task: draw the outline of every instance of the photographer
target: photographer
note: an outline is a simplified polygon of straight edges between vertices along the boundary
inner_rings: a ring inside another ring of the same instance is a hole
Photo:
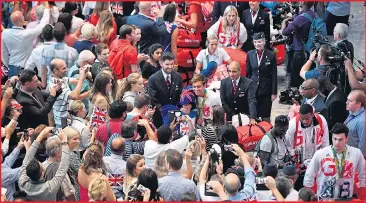
[[[291,75],[290,83],[290,87],[298,87],[303,81],[299,74],[302,66],[305,62],[306,58],[306,52],[304,49],[304,43],[302,43],[307,41],[302,39],[308,39],[309,31],[311,27],[311,23],[305,16],[299,14],[306,13],[313,18],[317,15],[315,12],[310,9],[314,6],[314,2],[303,2],[301,6],[302,11],[293,19],[293,22],[288,22],[292,19],[290,18],[285,19],[282,23],[282,28],[280,32],[282,35],[289,36],[293,35],[292,46],[292,52],[287,56],[289,59],[289,63],[288,61],[289,66],[288,68]]]
[[[288,152],[286,148],[285,134],[288,129],[289,121],[287,117],[288,116],[285,116],[281,115],[276,117],[274,127],[267,133],[266,133],[260,141],[258,152],[258,156],[260,157],[261,163],[263,166],[267,164],[268,163],[283,164],[289,160],[285,160],[287,154],[288,157]]]
[[[330,67],[331,65],[329,56],[330,58],[333,54],[331,48],[327,45],[321,45],[318,51],[314,50],[310,55],[309,59],[302,67],[300,71],[300,76],[305,80],[306,80],[310,78],[316,78],[320,76],[321,75],[325,75],[327,71]],[[316,67],[315,69],[311,70],[310,69],[315,60],[317,60]]]
[[[50,65],[50,69],[53,74],[49,79],[48,84],[48,88],[52,92],[52,87],[56,85],[62,90],[62,93],[58,96],[56,101],[53,106],[53,111],[55,123],[57,128],[62,128],[66,127],[67,123],[67,112],[69,100],[81,100],[86,98],[90,96],[90,91],[80,94],[82,87],[83,82],[86,77],[88,68],[85,66],[80,68],[80,76],[78,80],[66,77],[67,73],[67,67],[65,62],[61,59],[56,58],[51,61]],[[73,91],[70,91],[69,84],[77,84]]]
[[[353,44],[349,41],[348,42],[347,38],[349,31],[347,24],[341,23],[337,23],[335,27],[334,28],[333,35],[334,33],[335,46],[341,49],[341,51],[347,55],[350,54],[351,60],[353,63],[354,55],[354,48]]]
[[[19,79],[20,83],[20,87],[15,98],[19,103],[19,104],[23,106],[22,110],[22,114],[19,118],[19,123],[20,129],[36,128],[38,126],[42,124],[49,125],[48,115],[52,107],[55,104],[57,96],[61,93],[56,94],[58,90],[62,87],[57,85],[50,86],[50,91],[47,93],[38,89],[37,84],[39,81],[35,71],[26,69],[21,72]]]
[[[352,89],[356,89],[363,90],[366,88],[366,84],[365,81],[360,82],[358,78],[364,78],[362,71],[358,71],[354,70],[352,63],[353,62],[349,59],[348,58],[345,62],[345,67],[348,77],[349,83]]]
[[[215,163],[214,163],[216,166],[216,174],[215,174],[210,177],[206,177],[211,175],[209,173],[209,168],[211,168],[210,163],[211,158],[210,156],[206,156],[206,159],[200,173],[199,180],[198,184],[197,185],[199,189],[200,195],[202,201],[220,201],[220,197],[206,195],[206,193],[207,187],[206,189],[207,178],[211,181],[216,181],[221,184],[222,187],[223,185],[223,180],[222,161],[219,161],[219,164]]]

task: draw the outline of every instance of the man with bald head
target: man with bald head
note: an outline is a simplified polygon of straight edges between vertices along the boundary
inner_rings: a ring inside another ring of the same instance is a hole
[[[257,85],[250,79],[247,78],[240,75],[241,69],[240,64],[236,61],[232,61],[229,66],[228,70],[230,77],[227,78],[221,81],[220,92],[221,101],[226,113],[226,117],[228,121],[232,121],[232,116],[240,114],[240,113],[249,115],[253,125],[257,116],[256,103],[257,103],[256,98]]]
[[[164,36],[167,32],[166,28],[165,23],[161,17],[158,17],[156,21],[153,19],[149,17],[151,13],[151,2],[145,2],[143,1],[139,3],[139,12],[137,15],[129,16],[127,19],[127,24],[134,25],[135,25],[141,29],[141,36],[140,45],[141,53],[145,53],[146,54],[148,53],[148,49],[152,44],[157,43],[161,43],[161,39],[160,38]]]
[[[365,140],[364,136],[365,130],[365,114],[364,110],[365,102],[365,94],[363,90],[354,90],[347,96],[346,108],[349,112],[349,115],[345,121],[344,124],[348,127],[349,131],[348,136],[348,140],[347,144],[353,147],[359,148],[365,156],[365,148],[364,144]]]
[[[49,78],[48,83],[48,89],[55,85],[61,87],[62,93],[58,96],[56,101],[53,107],[53,111],[56,127],[61,128],[66,127],[67,123],[67,116],[68,104],[69,100],[81,100],[87,98],[90,94],[90,92],[85,92],[87,93],[80,94],[82,86],[82,84],[86,77],[86,73],[87,69],[86,66],[80,67],[80,76],[78,80],[71,78],[66,77],[67,73],[67,67],[65,62],[62,59],[56,58],[51,61],[50,65],[50,69],[53,75]],[[71,91],[68,84],[76,84],[75,89]]]
[[[319,113],[325,117],[327,119],[329,115],[328,114],[328,108],[325,104],[325,97],[319,94],[319,83],[316,78],[312,78],[305,80],[302,84],[299,89],[300,93],[304,98],[302,102],[302,105],[306,103],[312,105],[317,113]]]
[[[105,156],[104,155],[103,160],[107,169],[107,172],[111,174],[125,174],[126,164],[127,163],[123,160],[123,156],[125,152],[126,142],[125,144],[125,139],[119,136],[113,139],[111,145],[110,144],[110,149],[111,153],[110,156]]]
[[[35,28],[25,30],[23,26],[24,26],[24,17],[21,11],[15,11],[11,14],[10,19],[13,25],[12,28],[5,29],[2,33],[2,60],[3,64],[9,68],[8,76],[10,77],[18,75],[20,70],[24,68],[27,60],[31,54],[33,47],[33,42],[41,33],[44,26],[49,23],[50,17],[50,11],[49,7],[48,2],[44,2],[44,7],[45,7],[43,16],[39,24]]]

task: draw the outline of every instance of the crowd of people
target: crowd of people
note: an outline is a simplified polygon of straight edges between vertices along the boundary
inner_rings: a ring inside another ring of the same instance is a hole
[[[354,49],[352,43],[347,40],[351,2],[301,2],[299,15],[284,18],[279,34],[290,37],[286,45],[286,71],[289,79],[288,87],[299,90],[301,101],[293,97],[289,115],[279,115],[271,121],[272,103],[278,100],[277,52],[274,43],[272,16],[276,6],[269,8],[260,2],[215,2],[211,1],[165,2],[156,1],[126,2],[30,2],[2,2],[2,95],[1,99],[2,171],[2,201],[265,201],[324,201],[366,199],[365,146],[365,84],[363,72],[354,67]],[[333,83],[326,73],[332,66],[331,59],[334,55],[331,45],[326,44],[308,52],[305,46],[315,21],[325,23],[326,34],[334,36],[335,46],[346,55],[343,67],[350,90]],[[250,126],[248,134],[252,136],[251,127],[256,126],[266,132],[254,143],[255,149],[247,151],[239,127]],[[262,122],[272,126],[269,130],[263,130]]]

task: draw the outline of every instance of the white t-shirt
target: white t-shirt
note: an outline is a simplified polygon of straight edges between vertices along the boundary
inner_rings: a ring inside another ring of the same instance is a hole
[[[188,136],[183,136],[183,137],[168,144],[160,144],[154,140],[150,140],[146,141],[144,151],[145,163],[147,168],[153,168],[155,164],[156,160],[160,153],[169,149],[174,149],[180,152],[181,153],[183,153],[184,149],[187,147],[189,140]]]
[[[299,197],[298,194],[299,192],[292,188],[289,195],[285,198],[285,201],[298,201]]]
[[[208,48],[200,51],[196,58],[196,61],[202,63],[202,70],[206,69],[207,67],[208,62],[214,61],[218,64],[216,65],[219,66],[223,64],[226,61],[230,60],[230,56],[227,53],[223,48],[218,47],[215,52],[211,55],[208,52]]]
[[[205,88],[206,93],[206,97],[204,105],[202,106],[203,99],[202,97],[198,97],[198,101],[197,106],[201,112],[198,112],[200,116],[200,113],[202,113],[202,118],[208,120],[212,120],[213,108],[213,107],[217,105],[222,106],[221,100],[219,96],[214,92],[212,90],[206,89]]]
[[[348,198],[352,197],[354,188],[354,179],[356,172],[356,170],[359,175],[360,187],[366,187],[365,174],[365,160],[361,151],[357,148],[346,145],[346,151],[344,167],[342,175],[342,182],[337,182],[338,173],[333,153],[331,146],[328,146],[315,152],[314,156],[311,160],[307,168],[304,179],[304,187],[313,187],[315,179],[317,183],[317,193],[319,197],[324,200],[331,199]],[[337,157],[340,163],[341,161],[342,154],[337,154]]]
[[[225,31],[223,25],[220,34],[219,31],[220,23],[223,18],[220,18],[222,19],[218,21],[213,25],[211,26],[207,32],[207,36],[209,36],[213,35],[217,36],[219,40],[218,42],[219,47],[227,47],[231,45],[234,49],[238,44],[242,44],[246,42],[247,38],[247,32],[245,26],[241,23],[240,22],[239,37],[238,34],[238,30],[234,30],[234,26],[227,26],[226,31],[225,33]]]
[[[305,160],[310,160],[313,156],[315,152],[319,149],[329,146],[329,132],[327,122],[323,116],[319,114],[320,119],[321,117],[324,132],[322,138],[320,132],[321,128],[319,125],[313,126],[313,123],[310,127],[302,128],[300,119],[299,118],[298,125],[296,140],[295,139],[296,121],[296,117],[292,118],[289,122],[289,127],[286,133],[286,145],[288,149],[291,156],[293,156],[297,153],[301,154],[302,160],[301,159],[302,164]]]

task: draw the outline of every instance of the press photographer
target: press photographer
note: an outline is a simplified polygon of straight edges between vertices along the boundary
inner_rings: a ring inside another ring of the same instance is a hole
[[[321,75],[325,75],[328,70],[332,67],[331,62],[329,57],[333,56],[331,48],[327,45],[321,45],[319,49],[314,49],[310,55],[309,59],[302,67],[300,71],[300,76],[305,80],[312,78],[316,78],[320,76]],[[316,63],[316,68],[312,70],[309,69],[312,67],[313,63]]]

